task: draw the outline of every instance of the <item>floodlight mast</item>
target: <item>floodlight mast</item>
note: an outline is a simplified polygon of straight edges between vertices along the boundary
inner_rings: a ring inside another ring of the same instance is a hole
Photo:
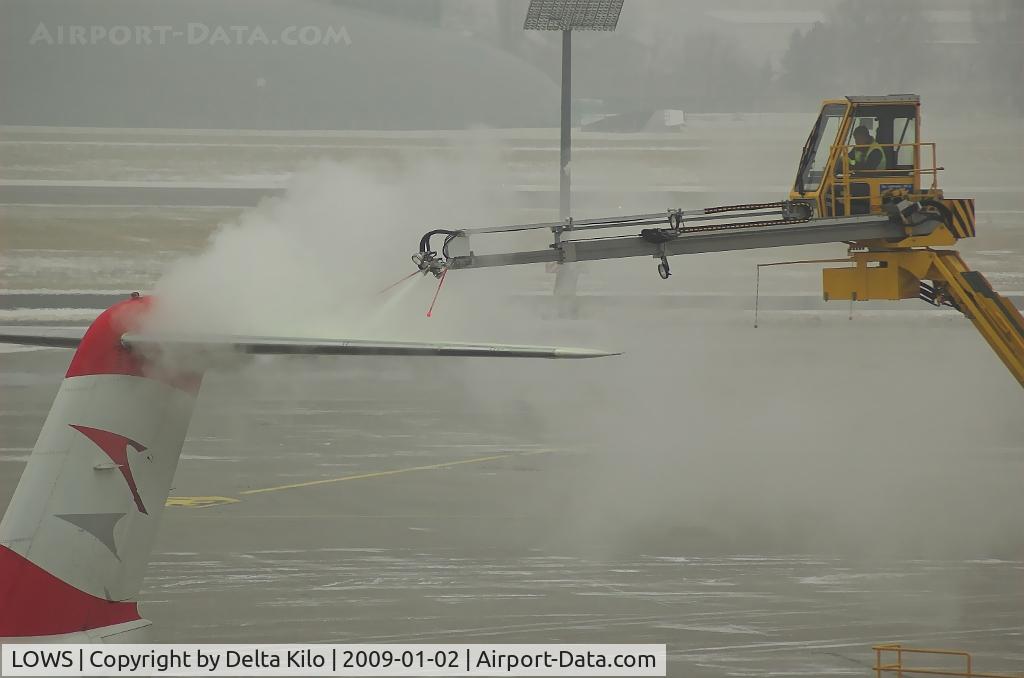
[[[559,221],[566,222],[571,218],[571,178],[570,174],[571,152],[572,99],[571,78],[571,34],[573,30],[594,30],[615,31],[624,0],[531,0],[524,24],[524,30],[560,30],[562,34],[560,152]],[[556,296],[575,295],[576,276],[561,265],[556,276],[555,290]]]
[[[564,221],[570,218],[571,212],[571,186],[570,177],[572,106],[571,95],[571,30],[567,29],[562,31],[561,99],[560,163],[560,181],[559,185],[560,205],[559,220]]]

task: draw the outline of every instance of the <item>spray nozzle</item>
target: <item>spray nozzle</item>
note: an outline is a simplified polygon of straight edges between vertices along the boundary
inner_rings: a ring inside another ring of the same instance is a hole
[[[412,261],[422,273],[432,273],[436,278],[440,278],[447,269],[445,262],[438,256],[436,252],[428,251],[422,251],[412,255]]]

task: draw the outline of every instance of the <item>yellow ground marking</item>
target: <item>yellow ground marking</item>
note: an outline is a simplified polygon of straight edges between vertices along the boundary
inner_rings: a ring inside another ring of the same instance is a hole
[[[242,491],[238,494],[247,495],[308,487],[354,480],[374,478],[423,471],[447,468],[467,464],[480,463],[519,456],[519,453],[506,453],[496,455],[434,464],[375,472],[316,480],[277,486]]]
[[[422,471],[443,469],[461,465],[480,463],[521,456],[527,456],[550,453],[556,450],[542,449],[525,452],[514,452],[426,465],[358,474],[346,476],[314,480],[277,486],[239,491],[240,495],[248,495],[273,492],[355,480],[369,479]],[[203,497],[169,497],[165,505],[171,507],[202,508],[240,502],[237,498],[218,496],[207,496]]]
[[[168,507],[178,507],[201,508],[218,505],[236,503],[240,500],[231,497],[215,496],[189,497],[177,496],[168,498],[165,504]]]

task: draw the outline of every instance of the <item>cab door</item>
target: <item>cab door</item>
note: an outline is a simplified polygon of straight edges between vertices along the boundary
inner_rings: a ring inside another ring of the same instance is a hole
[[[840,145],[848,132],[850,104],[846,101],[825,101],[806,142],[801,156],[796,180],[789,198],[812,204],[816,213],[825,216],[831,216],[833,210],[831,202],[834,179],[834,170]]]

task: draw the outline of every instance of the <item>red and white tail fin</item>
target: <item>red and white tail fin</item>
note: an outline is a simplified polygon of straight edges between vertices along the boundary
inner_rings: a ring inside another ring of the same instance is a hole
[[[26,469],[0,525],[0,638],[14,639],[130,642],[140,629],[150,624],[138,614],[136,600],[190,421],[200,379],[195,376],[176,378],[154,373],[140,354],[126,349],[120,338],[127,332],[137,331],[140,315],[149,307],[149,298],[132,298],[111,308],[97,318],[82,339],[33,450]]]

